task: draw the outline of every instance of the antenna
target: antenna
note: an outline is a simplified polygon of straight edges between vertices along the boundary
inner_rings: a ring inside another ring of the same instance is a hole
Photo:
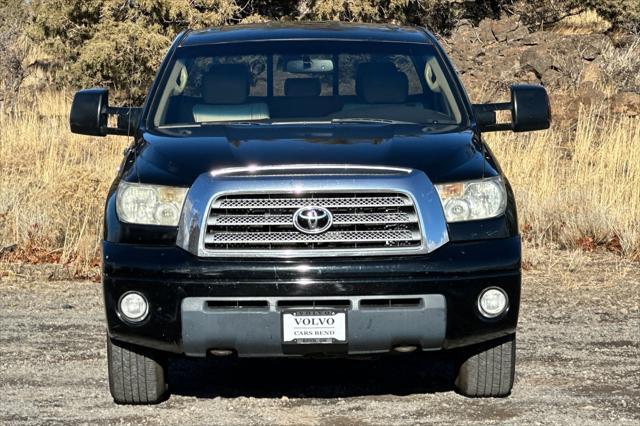
[[[128,121],[127,136],[131,137],[132,116],[133,104],[133,99],[132,92],[135,81],[133,81],[133,77],[135,74],[135,68],[136,50],[137,48],[135,26],[131,38],[131,44],[132,48],[131,59],[130,79],[128,87]],[[137,142],[134,135],[134,140],[131,147],[133,149],[134,161],[134,168],[138,182],[140,182],[140,177],[137,166],[137,149],[138,151]],[[133,22],[132,16],[130,15],[132,11],[136,6],[136,0],[127,0],[127,4],[128,8],[127,13],[127,19]],[[139,86],[140,82],[138,78],[137,83]]]
[[[133,102],[132,95],[132,81],[130,81],[128,87],[128,121],[127,136],[130,137],[131,135],[131,124],[132,102]],[[135,66],[135,50],[136,52],[135,28],[132,35],[133,40],[131,42],[132,50],[131,59],[131,63],[130,76],[134,76]],[[128,0],[128,5],[127,16],[129,20],[130,18],[129,13],[134,6],[135,8],[135,0]]]

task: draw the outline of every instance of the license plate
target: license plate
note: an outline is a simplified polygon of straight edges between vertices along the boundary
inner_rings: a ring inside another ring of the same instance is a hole
[[[283,343],[288,344],[342,344],[346,343],[346,312],[332,309],[310,309],[308,310],[292,310],[283,312],[282,316],[283,336]]]

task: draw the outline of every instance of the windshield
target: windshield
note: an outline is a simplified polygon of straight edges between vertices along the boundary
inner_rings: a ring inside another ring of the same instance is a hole
[[[232,124],[240,125],[321,123],[340,124],[376,124],[413,123],[433,126],[462,124],[461,108],[433,46],[423,44],[372,42],[323,41],[282,41],[193,46],[178,48],[163,78],[150,113],[155,128]]]

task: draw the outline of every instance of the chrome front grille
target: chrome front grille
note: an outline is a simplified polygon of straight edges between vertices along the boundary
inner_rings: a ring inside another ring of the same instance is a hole
[[[325,165],[319,164],[296,164],[292,165],[266,165],[217,170],[201,174],[192,185],[186,197],[178,229],[176,244],[188,252],[199,257],[218,258],[291,258],[359,256],[414,255],[430,253],[448,242],[448,230],[437,191],[427,176],[421,171],[403,168],[344,164]]]
[[[294,193],[264,193],[260,194],[240,193],[219,196],[211,203],[204,236],[204,249],[214,251],[231,251],[248,253],[265,252],[330,251],[362,251],[419,249],[423,244],[419,218],[412,198],[405,194],[396,192],[383,192],[377,193],[353,191],[349,192],[306,192],[302,195]],[[331,226],[327,231],[319,234],[309,234],[299,231],[294,225],[294,215],[297,210],[308,206],[321,207],[329,210],[333,218]]]

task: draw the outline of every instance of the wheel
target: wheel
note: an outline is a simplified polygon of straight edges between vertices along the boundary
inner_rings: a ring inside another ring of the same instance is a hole
[[[455,385],[456,391],[463,395],[471,397],[503,397],[509,395],[513,386],[515,373],[516,345],[515,333],[503,338],[478,347],[465,357],[459,365]]]
[[[115,402],[119,404],[154,404],[162,401],[166,398],[168,388],[166,380],[166,357],[159,353],[115,341],[107,336],[107,350],[109,385],[111,394]]]

